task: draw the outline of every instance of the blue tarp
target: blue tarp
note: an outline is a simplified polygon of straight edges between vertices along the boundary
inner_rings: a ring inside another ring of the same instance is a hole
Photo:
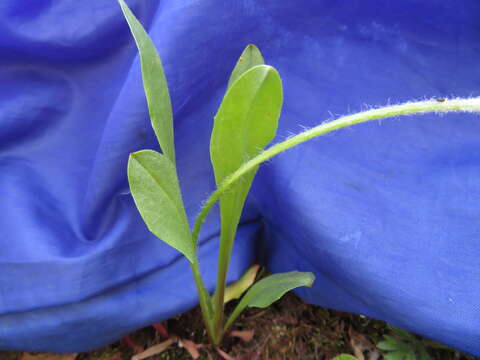
[[[0,319],[0,348],[79,352],[107,344],[140,327],[169,318],[196,305],[196,292],[186,259],[149,233],[137,212],[128,189],[126,167],[129,153],[143,148],[159,149],[148,118],[136,48],[117,3],[112,0],[44,0],[32,1],[2,0],[0,7]],[[414,116],[365,124],[311,141],[273,159],[258,172],[239,232],[229,279],[236,279],[252,262],[261,261],[273,272],[296,270],[313,271],[317,277],[314,287],[296,292],[307,302],[374,317],[480,356],[480,117],[471,114]],[[285,104],[276,141],[336,116],[384,104],[424,98],[480,95],[480,4],[477,0],[453,1],[310,1],[133,0],[128,2],[154,39],[163,60],[173,102],[179,172],[190,221],[215,185],[208,150],[213,117],[225,90],[228,76],[244,46],[257,43],[268,63],[278,68],[284,82]],[[213,288],[219,225],[218,212],[211,215],[201,235],[201,263],[208,287]]]

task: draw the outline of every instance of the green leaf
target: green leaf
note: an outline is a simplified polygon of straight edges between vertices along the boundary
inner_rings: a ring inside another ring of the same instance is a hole
[[[244,50],[241,55],[233,71],[232,72],[228,82],[228,88],[230,88],[233,83],[245,72],[256,65],[260,65],[264,64],[264,60],[262,55],[258,48],[254,44],[249,44]]]
[[[227,92],[215,117],[210,146],[211,159],[215,174],[216,184],[219,185],[225,178],[236,170],[246,161],[258,154],[275,137],[283,99],[281,80],[277,71],[270,66],[260,65],[252,68],[238,78]],[[219,268],[225,267],[230,257],[236,230],[243,207],[244,202],[258,167],[256,167],[239,181],[220,197],[221,231],[220,252],[219,256],[220,262]]]
[[[123,0],[118,0],[124,15],[127,21],[135,41],[140,54],[140,58],[144,88],[148,105],[151,123],[163,153],[175,164],[175,157],[172,110],[167,84],[160,58],[153,43],[145,30]]]
[[[407,331],[391,325],[388,325],[388,327],[393,333],[395,335],[400,338],[405,340],[408,341],[416,342],[417,340],[414,335],[411,334]]]
[[[404,360],[417,360],[417,357],[414,352],[407,352],[409,353],[405,353],[404,358]],[[420,357],[418,360],[422,360]]]
[[[387,351],[397,350],[398,346],[397,342],[381,341],[380,342],[376,344],[377,348],[382,350]]]
[[[453,352],[457,351],[457,350],[451,347],[437,342],[432,340],[427,339],[423,339],[422,338],[421,343],[423,347],[427,347],[435,349],[445,350],[448,351]]]
[[[384,336],[386,340],[385,341],[381,341],[377,344],[377,348],[388,351],[395,350],[404,350],[406,345],[399,340],[398,340],[390,336],[384,335]]]
[[[349,354],[341,354],[331,359],[332,360],[359,360],[356,357]]]
[[[406,353],[401,351],[395,351],[385,354],[384,355],[384,359],[387,360],[404,360]]]
[[[224,304],[232,300],[240,298],[243,294],[254,282],[257,274],[260,267],[259,265],[252,265],[242,276],[239,280],[233,283],[226,287],[224,298]]]
[[[261,280],[252,286],[239,303],[239,307],[256,307],[263,308],[267,307],[280,298],[287,292],[295,288],[303,286],[311,287],[315,278],[313,274],[314,273],[293,271],[292,272],[275,274],[269,276]]]
[[[159,238],[185,255],[192,263],[196,254],[182,200],[175,167],[166,156],[151,150],[143,150],[130,155],[128,166],[128,178],[131,191],[136,205],[149,230]]]
[[[419,351],[419,360],[431,360],[431,358],[429,354],[428,353],[425,348],[422,347]]]
[[[265,65],[260,65],[252,68],[242,75],[227,92],[215,117],[210,146],[211,160],[214,168],[217,185],[249,159],[260,153],[263,148],[270,143],[276,134],[283,98],[281,80],[277,71],[272,67]]]
[[[226,328],[228,329],[241,312],[247,307],[256,307],[263,308],[267,307],[280,298],[287,292],[298,287],[304,286],[311,287],[314,281],[315,277],[311,272],[303,272],[293,271],[293,272],[274,274],[262,279],[251,287],[237,305],[227,322]]]

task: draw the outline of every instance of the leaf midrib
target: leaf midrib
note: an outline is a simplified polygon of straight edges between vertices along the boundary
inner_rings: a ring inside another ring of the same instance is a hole
[[[174,205],[176,211],[179,216],[183,221],[184,219],[183,218],[185,215],[181,208],[180,210],[178,207],[177,201],[173,200],[168,191],[165,191],[163,186],[161,184],[156,178],[156,177],[152,175],[152,172],[151,172],[139,161],[132,155],[135,160],[148,175],[151,177],[161,190],[166,196]],[[178,180],[175,175],[175,179],[178,183]],[[168,158],[164,158],[169,161]]]

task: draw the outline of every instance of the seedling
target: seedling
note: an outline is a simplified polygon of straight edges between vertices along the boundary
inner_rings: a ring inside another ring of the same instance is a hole
[[[390,326],[389,327],[394,336],[384,335],[385,340],[379,342],[376,346],[384,352],[383,356],[385,360],[432,360],[428,353],[425,346],[422,341],[418,339],[413,335],[404,330]]]
[[[217,347],[238,316],[247,307],[267,307],[290,290],[302,286],[312,286],[315,276],[309,272],[293,272],[274,274],[264,278],[249,288],[228,318],[224,320],[224,307],[226,287],[226,277],[236,232],[245,200],[260,164],[297,145],[331,131],[371,120],[402,115],[432,112],[452,112],[457,111],[480,112],[480,98],[421,101],[375,109],[342,117],[334,121],[317,126],[263,150],[275,137],[283,100],[282,84],[279,74],[273,67],[265,65],[262,55],[255,46],[249,45],[241,55],[229,79],[226,93],[215,117],[210,146],[210,152],[217,188],[205,202],[196,219],[193,229],[189,228],[178,179],[176,165],[171,104],[167,85],[159,55],[145,30],[129,9],[123,0],[118,0],[139,50],[143,81],[152,126],[163,153],[147,150],[141,150],[130,155],[128,166],[128,180],[135,203],[149,230],[159,238],[183,254],[189,261],[197,289],[202,314],[211,343]],[[197,248],[197,242],[201,226],[212,207],[218,200],[220,204],[221,226],[216,290],[213,296],[207,292],[200,272]],[[236,287],[234,292],[243,291],[248,287],[243,283]],[[233,297],[241,296],[236,292]]]

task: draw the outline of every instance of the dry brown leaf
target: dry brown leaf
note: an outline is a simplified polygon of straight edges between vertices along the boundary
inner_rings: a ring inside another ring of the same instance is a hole
[[[241,277],[239,280],[227,286],[225,290],[224,299],[224,303],[228,302],[235,299],[239,299],[248,289],[254,282],[257,274],[261,266],[256,264],[250,267]]]
[[[179,346],[183,346],[188,352],[193,359],[198,359],[200,356],[200,354],[197,349],[198,347],[194,342],[186,339],[180,339],[179,342]]]
[[[157,345],[153,346],[142,352],[133,356],[132,356],[131,360],[142,360],[165,351],[169,346],[178,340],[177,338],[173,337],[172,337]]]
[[[249,342],[252,341],[254,334],[254,330],[244,330],[242,331],[238,330],[234,330],[229,333],[229,336],[239,338],[245,342]]]

